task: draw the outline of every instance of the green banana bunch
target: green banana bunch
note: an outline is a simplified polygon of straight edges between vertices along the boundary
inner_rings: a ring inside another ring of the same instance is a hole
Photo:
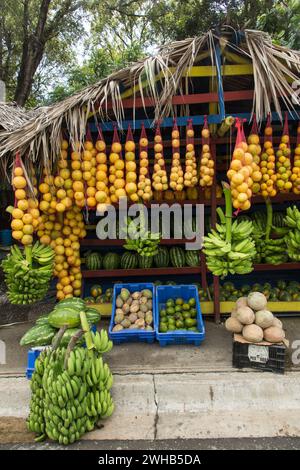
[[[226,240],[226,219],[219,207],[218,212],[221,223],[216,224],[216,230],[212,229],[209,234],[203,238],[203,251],[206,256],[207,267],[214,275],[223,277],[229,274],[245,274],[253,270],[253,259],[256,253],[255,243],[251,236],[253,230],[253,226],[250,220],[244,219],[240,222],[236,219],[231,225],[231,241]]]
[[[76,441],[86,432],[92,431],[98,421],[110,417],[114,410],[114,404],[110,392],[113,382],[113,376],[107,364],[103,361],[102,354],[109,352],[112,347],[112,343],[103,329],[100,333],[90,333],[92,340],[92,348],[77,346],[70,351],[62,346],[54,350],[48,349],[41,353],[35,364],[36,369],[31,382],[32,395],[28,420],[28,428],[39,435],[36,440],[41,440],[47,437],[64,445],[70,444]]]
[[[51,247],[42,245],[38,241],[32,248],[26,247],[28,249],[23,251],[16,245],[12,246],[10,252],[2,262],[2,265],[8,290],[8,299],[13,304],[21,304],[25,305],[30,304],[42,299],[46,294],[48,290],[50,281],[53,275],[54,259],[55,254]]]
[[[36,242],[32,248],[32,259],[41,266],[47,266],[53,264],[54,260],[55,254],[54,250],[49,246],[48,245],[44,245],[38,242]]]
[[[293,207],[289,206],[287,209],[285,218],[284,219],[285,224],[289,227],[293,229],[297,229],[300,230],[300,212],[296,206],[294,205]]]
[[[113,346],[113,344],[111,340],[109,340],[108,336],[107,331],[102,329],[99,334],[99,331],[95,332],[97,333],[92,333],[92,337],[95,347],[99,354],[102,354],[110,352]]]
[[[287,212],[286,216],[284,220],[285,224],[290,228],[289,233],[285,236],[285,240],[287,247],[287,252],[289,258],[295,261],[300,261],[300,212],[296,206],[288,207],[286,212]]]
[[[143,238],[131,239],[127,239],[124,245],[125,249],[135,251],[142,256],[153,256],[157,254],[160,241],[160,234],[154,234],[148,231]]]
[[[32,376],[30,385],[32,394],[31,398],[29,415],[27,419],[27,424],[28,430],[37,434],[41,437],[37,439],[40,440],[45,439],[45,429],[44,410],[45,394],[44,390],[42,386],[42,381],[44,370],[45,364],[45,360],[50,351],[46,350],[43,350],[40,355],[35,362],[35,370]]]

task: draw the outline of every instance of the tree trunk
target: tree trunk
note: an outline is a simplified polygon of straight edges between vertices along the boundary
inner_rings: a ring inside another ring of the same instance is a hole
[[[42,0],[40,7],[39,16],[36,29],[32,35],[28,36],[28,0],[24,0],[24,6],[23,25],[24,37],[23,48],[20,68],[17,79],[17,84],[14,98],[17,104],[21,106],[24,106],[30,94],[35,73],[42,59],[45,47],[45,28],[51,0]]]

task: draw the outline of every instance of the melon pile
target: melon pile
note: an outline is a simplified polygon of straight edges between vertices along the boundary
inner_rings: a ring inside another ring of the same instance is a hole
[[[265,341],[272,343],[281,343],[285,337],[282,322],[273,315],[267,308],[267,300],[264,294],[257,292],[252,292],[246,297],[242,297],[237,300],[230,317],[225,321],[225,326],[228,331],[242,335],[246,341],[253,343],[258,343]]]

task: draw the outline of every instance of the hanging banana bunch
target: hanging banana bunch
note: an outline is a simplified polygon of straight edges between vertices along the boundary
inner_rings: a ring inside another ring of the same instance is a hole
[[[208,235],[204,237],[203,250],[206,256],[207,267],[214,275],[224,277],[230,274],[245,274],[253,271],[253,260],[256,254],[255,243],[252,237],[253,227],[252,222],[248,220],[243,220],[240,222],[236,219],[232,224],[232,207],[230,187],[227,183],[223,183],[223,189],[225,198],[226,210],[225,215],[219,207],[218,214],[220,218],[220,223],[216,225],[216,230],[212,229]]]

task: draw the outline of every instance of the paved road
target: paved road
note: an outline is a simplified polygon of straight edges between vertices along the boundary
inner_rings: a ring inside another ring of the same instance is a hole
[[[169,451],[176,450],[252,450],[300,450],[300,438],[282,437],[275,437],[273,438],[261,438],[257,439],[253,438],[235,439],[180,439],[172,440],[114,441],[81,441],[68,447],[69,450],[96,450],[101,451],[120,450],[165,450]],[[48,450],[63,449],[67,449],[58,445],[50,444],[46,442],[41,444],[12,444],[8,445],[4,444],[0,445],[0,450]]]

